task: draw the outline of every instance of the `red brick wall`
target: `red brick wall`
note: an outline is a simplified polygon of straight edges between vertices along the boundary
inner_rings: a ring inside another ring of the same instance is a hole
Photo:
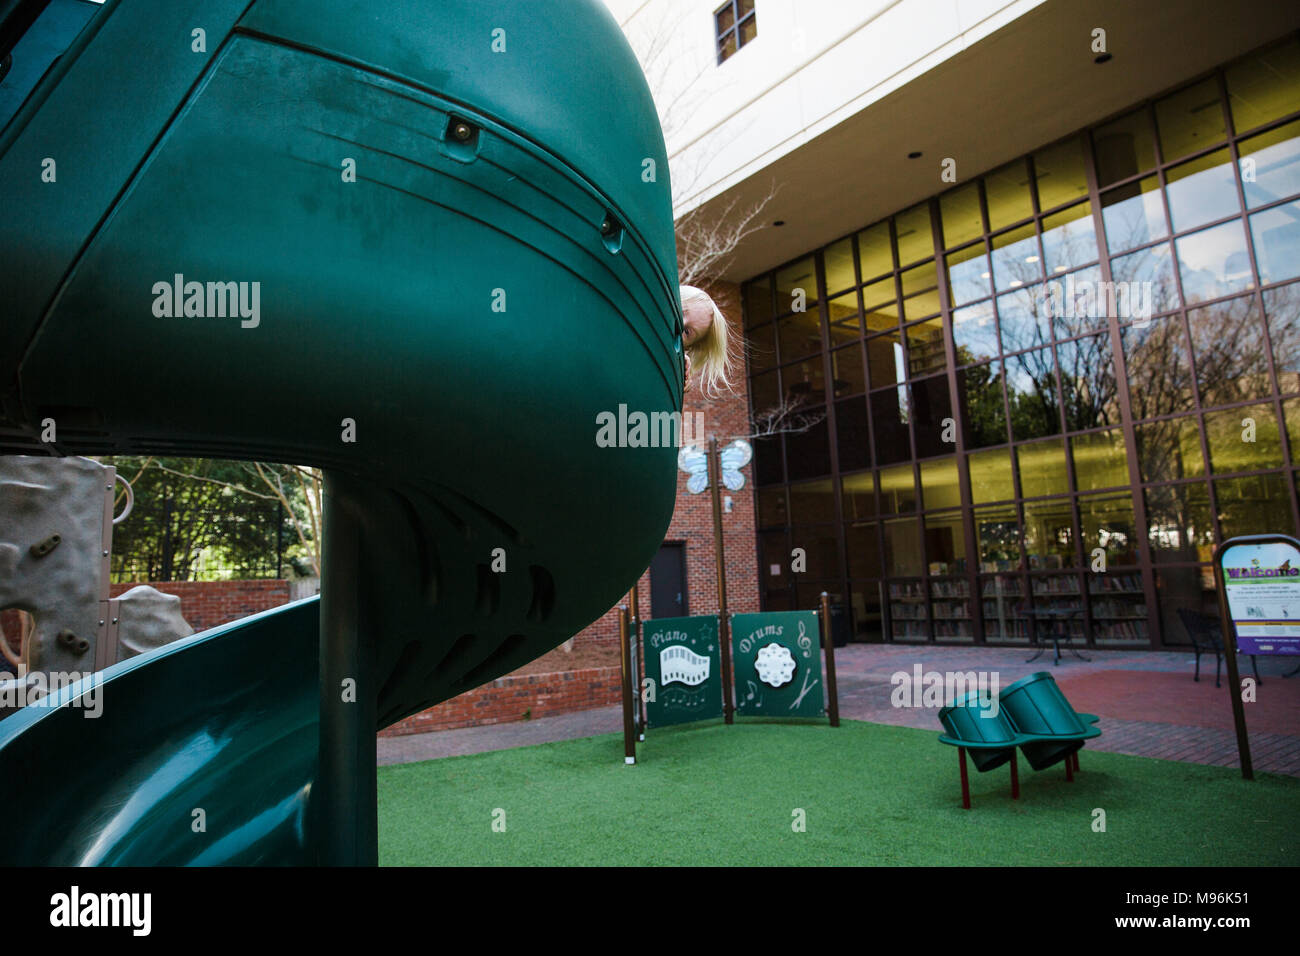
[[[527,711],[530,718],[612,705],[620,702],[621,675],[619,667],[605,667],[556,673],[507,675],[404,720],[382,731],[381,737],[523,720]]]
[[[194,582],[137,582],[111,585],[110,596],[117,597],[125,591],[144,583],[149,584],[158,590],[181,598],[181,611],[184,618],[197,632],[288,603],[290,599],[289,581],[278,579],[260,580],[206,581]]]

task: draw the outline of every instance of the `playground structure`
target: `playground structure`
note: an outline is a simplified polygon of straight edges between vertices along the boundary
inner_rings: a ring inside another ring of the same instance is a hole
[[[105,669],[102,716],[87,721],[73,708],[81,683],[0,722],[0,767],[15,814],[0,864],[375,864],[377,857],[375,733],[383,727],[514,669],[564,641],[613,605],[648,564],[674,509],[674,448],[602,448],[594,441],[598,413],[619,407],[680,414],[684,370],[667,161],[655,109],[638,64],[610,13],[596,0],[567,4],[563,31],[541,7],[498,0],[446,0],[370,6],[339,0],[109,0],[65,48],[0,136],[0,241],[6,321],[0,325],[0,451],[6,455],[161,454],[276,460],[326,469],[322,595],[175,642]]]

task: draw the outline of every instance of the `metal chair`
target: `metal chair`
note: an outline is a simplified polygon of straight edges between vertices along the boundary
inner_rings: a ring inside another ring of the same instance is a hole
[[[1196,656],[1196,667],[1193,680],[1199,682],[1199,661],[1201,653],[1213,651],[1216,656],[1216,688],[1221,687],[1220,678],[1223,648],[1222,631],[1220,622],[1216,617],[1186,608],[1179,608],[1177,614],[1193,645]],[[1262,684],[1255,655],[1250,656],[1257,684]]]

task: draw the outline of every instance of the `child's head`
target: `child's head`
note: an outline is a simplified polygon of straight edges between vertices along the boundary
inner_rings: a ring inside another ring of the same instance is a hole
[[[684,326],[683,340],[693,371],[697,372],[703,393],[711,397],[731,387],[730,378],[732,361],[729,332],[726,319],[708,294],[694,286],[681,286],[680,293],[683,308]]]

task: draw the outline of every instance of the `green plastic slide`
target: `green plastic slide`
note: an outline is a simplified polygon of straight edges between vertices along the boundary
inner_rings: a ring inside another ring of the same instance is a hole
[[[80,0],[0,4],[7,37],[15,11],[35,14],[12,48],[13,62],[65,44],[0,132],[0,454],[151,454],[289,461],[327,470],[322,598],[202,634],[108,670],[99,719],[74,708],[34,708],[0,723],[0,773],[12,822],[0,863],[375,863],[375,731],[518,667],[564,641],[612,606],[648,564],[672,517],[676,447],[621,428],[617,448],[596,441],[599,420],[681,415],[681,325],[667,161],[655,107],[632,50],[599,0],[538,4],[498,0],[108,0],[74,36],[54,10]]]

